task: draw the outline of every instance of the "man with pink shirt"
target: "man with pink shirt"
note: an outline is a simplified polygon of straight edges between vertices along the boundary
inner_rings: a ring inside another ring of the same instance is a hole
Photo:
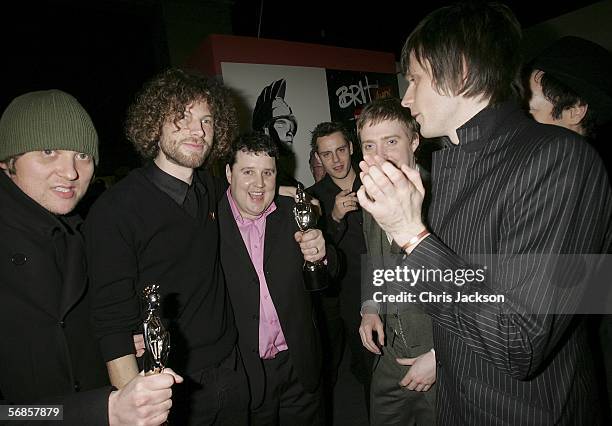
[[[251,389],[250,425],[294,424],[307,425],[323,423],[320,386],[321,351],[312,311],[311,298],[304,288],[302,267],[304,260],[315,261],[326,258],[326,247],[321,231],[313,230],[303,233],[298,230],[293,213],[294,201],[288,197],[276,197],[276,164],[278,149],[268,135],[256,133],[242,136],[234,145],[226,169],[226,176],[230,185],[218,208],[221,240],[220,253],[228,290],[234,310],[239,336],[239,344]]]

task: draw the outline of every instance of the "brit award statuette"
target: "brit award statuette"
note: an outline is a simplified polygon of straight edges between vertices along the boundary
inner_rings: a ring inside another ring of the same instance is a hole
[[[300,230],[303,232],[313,228],[316,224],[318,217],[317,213],[313,209],[312,205],[306,200],[303,184],[298,181],[296,193],[296,202],[293,210],[296,222]],[[307,291],[316,291],[325,289],[327,286],[327,267],[320,261],[313,262],[305,261],[303,266],[304,276],[304,286]]]
[[[143,322],[144,330],[144,339],[146,351],[144,355],[144,370],[146,375],[157,374],[163,371],[167,363],[170,347],[170,337],[161,320],[159,314],[161,299],[158,291],[159,286],[155,284],[146,287],[143,291],[143,295],[145,302],[145,318]]]

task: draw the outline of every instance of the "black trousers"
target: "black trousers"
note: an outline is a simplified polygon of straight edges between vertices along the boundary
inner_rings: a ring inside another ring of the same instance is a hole
[[[248,413],[249,395],[248,384],[243,364],[238,349],[234,348],[231,354],[218,365],[183,375],[185,381],[180,385],[174,386],[173,405],[171,411],[169,425],[248,425]]]
[[[289,350],[278,353],[274,359],[262,361],[264,367],[266,384],[263,403],[258,407],[250,411],[251,418],[250,425],[255,426],[268,426],[277,425],[298,426],[323,425],[323,412],[321,402],[321,386],[314,392],[307,392],[303,387],[298,378],[290,358]]]

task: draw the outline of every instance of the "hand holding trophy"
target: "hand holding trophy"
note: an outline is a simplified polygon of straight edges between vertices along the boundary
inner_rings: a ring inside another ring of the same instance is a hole
[[[158,292],[159,286],[155,284],[146,287],[143,291],[143,296],[146,303],[145,318],[143,323],[144,329],[144,339],[146,351],[144,355],[144,369],[145,375],[148,375],[161,373],[166,366],[170,348],[170,335],[163,325],[159,315],[160,301],[160,295]]]
[[[300,231],[305,232],[315,226],[318,218],[318,216],[310,203],[306,201],[303,184],[298,181],[296,193],[296,202],[293,210],[295,219]],[[327,288],[327,269],[324,263],[320,261],[313,262],[305,261],[303,266],[304,276],[304,286],[307,291],[318,291]]]

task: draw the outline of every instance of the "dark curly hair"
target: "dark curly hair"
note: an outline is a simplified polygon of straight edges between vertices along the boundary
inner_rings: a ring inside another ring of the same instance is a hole
[[[237,119],[236,110],[229,90],[214,78],[210,78],[191,72],[176,68],[171,68],[161,73],[146,83],[142,89],[137,95],[133,104],[129,107],[125,127],[127,137],[134,145],[139,154],[146,159],[152,159],[157,156],[159,149],[158,143],[160,138],[163,125],[168,121],[177,122],[182,119],[187,105],[195,101],[206,101],[213,116],[214,122],[214,145],[209,160],[223,158],[229,152],[231,144],[237,133]]]

